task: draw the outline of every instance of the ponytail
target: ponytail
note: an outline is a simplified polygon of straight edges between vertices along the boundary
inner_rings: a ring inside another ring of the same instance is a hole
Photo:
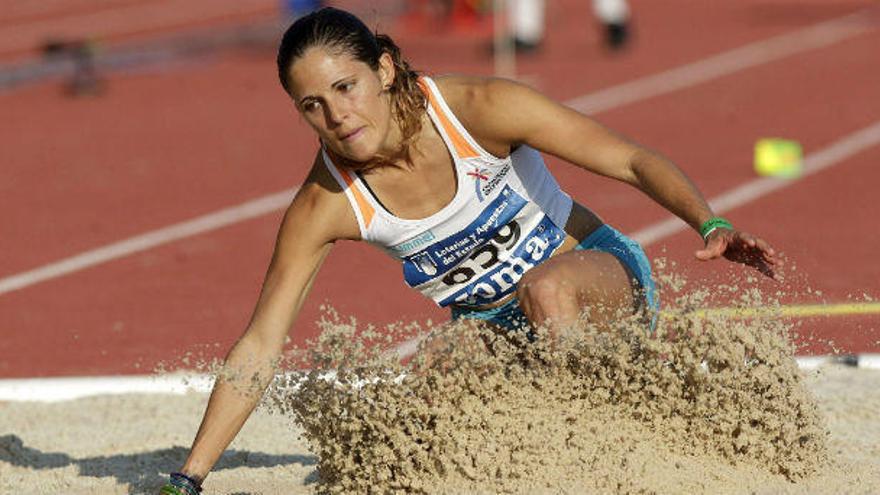
[[[427,107],[427,100],[418,83],[419,74],[411,68],[407,61],[401,56],[400,50],[390,36],[383,34],[375,34],[376,39],[380,52],[387,53],[391,56],[395,70],[395,76],[389,89],[394,117],[397,121],[401,131],[402,138],[401,149],[406,159],[410,159],[409,149],[421,130],[422,124],[422,118]]]

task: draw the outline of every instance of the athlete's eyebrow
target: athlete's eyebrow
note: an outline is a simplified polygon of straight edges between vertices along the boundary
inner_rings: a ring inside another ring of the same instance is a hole
[[[345,76],[341,77],[330,84],[330,87],[336,89],[340,85],[349,82],[357,78],[357,74],[350,74]],[[301,106],[303,105],[311,99],[319,99],[319,97],[312,95],[305,95],[298,100],[298,104]]]
[[[356,79],[356,74],[351,74],[340,78],[331,84],[331,87],[336,88],[340,85],[350,82],[355,79]]]

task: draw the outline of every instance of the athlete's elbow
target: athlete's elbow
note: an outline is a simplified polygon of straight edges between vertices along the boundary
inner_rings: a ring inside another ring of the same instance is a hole
[[[651,178],[662,172],[665,167],[664,160],[658,155],[650,151],[640,148],[636,148],[630,155],[625,167],[623,167],[623,176],[622,180],[632,185],[643,189],[648,183],[652,182]]]
[[[272,332],[261,331],[259,327],[255,328],[252,324],[245,332],[230,351],[227,357],[227,362],[234,359],[239,360],[243,359],[254,364],[266,365],[275,361],[279,358],[282,352],[284,343],[284,338],[272,334]]]

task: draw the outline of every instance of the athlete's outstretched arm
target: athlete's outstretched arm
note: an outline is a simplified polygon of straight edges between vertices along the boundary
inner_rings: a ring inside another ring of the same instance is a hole
[[[199,480],[204,479],[255,408],[274,375],[275,365],[281,354],[286,335],[293,323],[308,293],[319,268],[336,239],[357,237],[358,233],[356,220],[344,197],[322,163],[317,160],[311,173],[295,197],[286,213],[277,237],[275,249],[254,313],[245,331],[227,355],[223,370],[218,377],[190,453],[180,472]]]
[[[510,145],[525,144],[568,161],[584,169],[625,182],[639,189],[699,232],[701,226],[715,215],[696,187],[674,163],[659,154],[633,143],[588,117],[548,98],[527,86],[504,80],[491,79],[471,84],[469,112],[486,139],[509,143]],[[769,276],[774,276],[773,267],[776,263],[775,252],[764,240],[747,233],[719,227],[708,236],[705,247],[695,253],[698,259],[707,260],[723,256],[731,260],[752,266]]]

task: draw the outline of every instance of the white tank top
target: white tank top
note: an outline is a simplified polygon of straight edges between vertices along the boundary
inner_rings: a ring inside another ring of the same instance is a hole
[[[572,207],[572,201],[548,171],[540,154],[528,146],[520,146],[506,158],[499,158],[487,152],[475,141],[450,110],[435,84],[430,78],[422,77],[419,82],[428,99],[428,113],[443,139],[453,159],[457,181],[456,194],[449,204],[425,219],[404,219],[394,216],[383,207],[355,172],[335,165],[327,152],[323,152],[324,162],[344,191],[356,215],[362,239],[379,247],[402,263],[406,283],[441,305],[480,306],[498,301],[515,290],[516,284],[526,271],[548,259],[566,238],[564,228]]]

